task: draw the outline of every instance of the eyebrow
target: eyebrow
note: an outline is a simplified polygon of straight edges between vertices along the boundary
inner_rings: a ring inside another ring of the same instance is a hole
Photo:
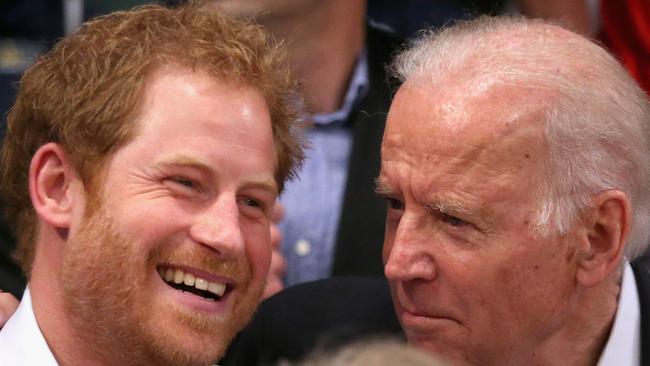
[[[467,213],[472,214],[476,211],[468,208],[464,205],[457,201],[453,200],[446,201],[448,202],[435,201],[428,203],[424,205],[428,210],[432,211],[436,211],[442,213]],[[377,195],[382,196],[390,196],[395,194],[393,188],[391,187],[378,176],[375,180],[375,186],[374,190]]]
[[[383,182],[381,177],[377,177],[374,181],[375,185],[374,190],[375,194],[382,196],[389,196],[394,194],[394,191],[387,183]]]
[[[435,211],[445,214],[461,213],[470,214],[474,213],[474,210],[469,209],[465,206],[458,202],[454,201],[445,202],[435,201],[425,205],[428,210]]]
[[[159,159],[154,162],[154,166],[161,167],[167,167],[182,166],[189,167],[209,173],[214,176],[214,165],[204,159],[196,157],[192,157],[184,154],[173,154],[175,155],[166,156]],[[244,179],[244,186],[262,189],[272,192],[276,197],[279,193],[279,192],[277,183],[273,177],[268,177],[261,174],[257,175],[252,175]]]
[[[189,156],[184,154],[173,154],[175,155],[166,156],[156,160],[153,165],[157,166],[166,167],[183,165],[184,166],[189,166],[204,170],[212,170],[210,163],[203,159],[198,158]]]

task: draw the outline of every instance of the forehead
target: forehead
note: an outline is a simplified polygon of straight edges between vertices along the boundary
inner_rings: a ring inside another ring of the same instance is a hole
[[[382,177],[407,178],[409,182],[424,182],[428,185],[440,187],[463,186],[465,190],[479,189],[479,184],[489,184],[493,189],[502,184],[504,188],[516,186],[512,180],[531,178],[545,155],[545,144],[542,138],[542,111],[534,95],[522,95],[520,90],[507,87],[492,87],[473,93],[467,93],[461,88],[434,87],[416,82],[407,81],[396,94],[389,113],[382,149]]]
[[[139,115],[136,119],[139,139],[150,137],[170,138],[197,137],[212,138],[217,137],[221,140],[235,143],[243,148],[248,147],[268,148],[271,141],[272,129],[270,114],[265,100],[259,91],[250,87],[218,79],[200,69],[193,70],[180,66],[168,64],[155,68],[146,78]]]
[[[480,87],[465,88],[459,80],[458,86],[447,87],[441,83],[433,86],[417,80],[406,82],[398,91],[390,108],[387,126],[387,135],[408,133],[419,137],[417,141],[436,139],[439,145],[441,137],[460,138],[477,145],[487,145],[503,139],[511,139],[528,135],[540,140],[543,124],[542,93],[523,87],[493,84]]]
[[[136,131],[131,141],[116,152],[116,157],[120,156],[132,163],[137,162],[142,165],[163,159],[179,162],[192,160],[203,166],[236,178],[258,176],[272,181],[277,164],[270,115],[264,98],[256,89],[219,80],[199,69],[195,70],[173,65],[165,65],[153,70],[146,80],[139,112],[135,120]]]

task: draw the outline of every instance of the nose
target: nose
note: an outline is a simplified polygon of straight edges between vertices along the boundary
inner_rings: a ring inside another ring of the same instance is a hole
[[[415,224],[406,220],[402,220],[394,233],[387,233],[384,245],[384,249],[386,257],[384,270],[387,279],[394,281],[406,281],[418,279],[429,281],[435,279],[437,270],[433,254],[433,244],[427,235]]]
[[[235,198],[224,198],[218,200],[200,213],[197,217],[195,222],[190,229],[190,237],[196,242],[218,252],[222,259],[235,259],[244,254],[245,247],[244,240],[241,228],[239,211],[237,203]]]

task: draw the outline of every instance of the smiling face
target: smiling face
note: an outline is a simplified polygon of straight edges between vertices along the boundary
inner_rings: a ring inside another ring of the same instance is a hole
[[[454,364],[473,364],[490,365],[521,364],[560,331],[568,315],[575,292],[575,266],[570,243],[573,234],[562,237],[552,235],[543,239],[536,236],[533,224],[537,207],[530,192],[534,190],[540,161],[545,153],[539,121],[541,115],[532,102],[540,95],[528,96],[515,88],[497,87],[477,95],[465,95],[462,90],[435,88],[407,81],[398,92],[390,109],[382,149],[382,166],[377,189],[389,203],[383,256],[397,314],[410,343],[446,357]]]
[[[148,79],[135,138],[114,154],[106,166],[99,191],[87,198],[85,214],[72,225],[64,259],[62,275],[65,302],[78,334],[93,338],[105,350],[122,352],[129,362],[151,364],[207,364],[219,357],[236,332],[247,322],[259,300],[270,261],[269,221],[277,190],[274,174],[276,163],[269,112],[261,95],[253,89],[218,81],[203,72],[166,65],[154,71]]]

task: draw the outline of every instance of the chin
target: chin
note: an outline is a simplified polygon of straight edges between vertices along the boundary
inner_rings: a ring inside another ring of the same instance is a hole
[[[455,366],[474,365],[479,365],[482,363],[476,362],[472,362],[470,357],[460,349],[451,345],[431,339],[426,339],[407,336],[409,344],[438,358],[445,362],[447,364]]]
[[[149,324],[148,329],[149,335],[144,337],[149,339],[146,352],[151,364],[162,365],[210,365],[217,361],[223,354],[230,340],[230,336],[221,333],[220,328],[216,327],[210,332],[198,331],[171,317],[160,319],[153,324]]]

